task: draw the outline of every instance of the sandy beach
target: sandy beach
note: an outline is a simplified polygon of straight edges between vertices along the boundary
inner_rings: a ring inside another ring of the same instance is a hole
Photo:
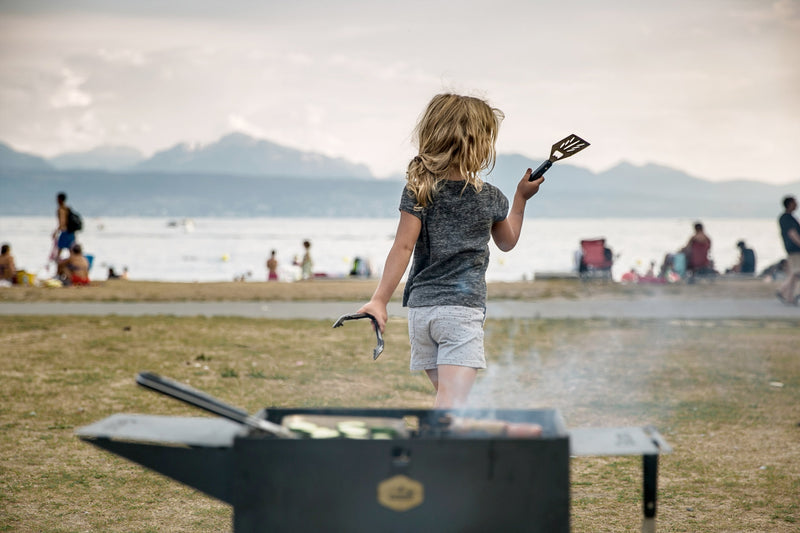
[[[195,283],[113,280],[93,281],[89,287],[69,287],[53,288],[21,286],[0,289],[0,302],[102,302],[237,301],[365,301],[370,297],[378,283],[376,279],[361,280],[353,279],[319,279],[308,281],[288,283],[280,282],[215,282]],[[630,284],[598,280],[583,281],[571,278],[513,282],[496,282],[488,284],[488,300],[537,301],[560,298],[569,300],[606,299],[633,300],[646,298],[655,299],[699,298],[752,299],[772,299],[778,283],[754,278],[720,277],[691,284],[683,282],[671,284]],[[403,284],[395,291],[393,300],[400,300]]]

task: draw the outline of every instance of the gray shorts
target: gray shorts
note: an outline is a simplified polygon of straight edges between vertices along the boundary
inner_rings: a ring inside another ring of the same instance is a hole
[[[454,365],[475,368],[487,368],[484,352],[484,335],[483,326],[485,319],[485,309],[458,306],[409,307],[408,318],[409,333],[411,348],[410,370],[422,370],[435,369],[439,365]]]

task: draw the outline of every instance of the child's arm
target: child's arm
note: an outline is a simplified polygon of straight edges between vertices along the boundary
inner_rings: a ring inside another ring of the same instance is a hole
[[[421,220],[407,212],[401,211],[400,220],[394,242],[386,260],[381,279],[370,301],[356,312],[368,313],[376,318],[381,332],[383,332],[388,318],[386,307],[407,268],[409,261],[421,229]]]
[[[529,167],[517,187],[509,214],[506,219],[496,223],[492,226],[492,238],[499,249],[505,252],[509,251],[515,247],[519,239],[527,200],[536,194],[544,180],[543,176],[533,181],[528,181],[532,171]]]

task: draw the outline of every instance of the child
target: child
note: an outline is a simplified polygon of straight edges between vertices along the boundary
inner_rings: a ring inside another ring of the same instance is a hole
[[[425,370],[437,392],[434,407],[443,409],[464,406],[479,369],[486,367],[483,342],[486,292],[485,274],[489,260],[489,237],[503,251],[510,251],[518,242],[527,200],[537,193],[544,178],[528,181],[532,171],[528,169],[517,186],[510,212],[507,198],[495,187],[481,180],[480,172],[494,167],[496,138],[503,114],[480,99],[452,94],[440,94],[432,99],[414,131],[420,153],[408,164],[407,181],[400,202],[400,220],[394,242],[387,257],[382,277],[370,301],[358,311],[374,315],[382,332],[388,319],[386,306],[403,275],[413,252],[414,259],[403,294],[403,305],[409,307],[409,333],[411,344],[411,370]]]

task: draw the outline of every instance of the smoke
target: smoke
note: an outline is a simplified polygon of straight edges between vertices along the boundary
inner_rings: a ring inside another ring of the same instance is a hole
[[[480,373],[470,397],[469,407],[484,409],[552,409],[559,410],[569,426],[598,426],[648,424],[652,422],[653,413],[645,407],[654,403],[652,382],[662,372],[665,358],[661,356],[680,335],[680,329],[668,322],[657,321],[603,320],[561,320],[513,319],[486,322],[487,369]]]

